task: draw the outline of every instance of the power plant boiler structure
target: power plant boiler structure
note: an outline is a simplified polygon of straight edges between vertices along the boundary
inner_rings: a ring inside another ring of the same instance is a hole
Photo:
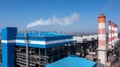
[[[60,34],[55,32],[31,32],[21,33],[17,33],[17,28],[13,27],[9,27],[2,29],[2,67],[43,67],[47,64],[51,63],[68,56],[69,55],[74,54],[72,53],[73,49],[70,47],[73,46],[73,36],[68,35],[64,34]]]

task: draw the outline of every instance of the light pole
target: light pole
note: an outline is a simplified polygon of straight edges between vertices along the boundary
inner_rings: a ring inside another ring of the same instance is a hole
[[[28,46],[29,42],[27,34],[27,29],[25,33],[25,37],[26,47],[26,67],[28,67]]]

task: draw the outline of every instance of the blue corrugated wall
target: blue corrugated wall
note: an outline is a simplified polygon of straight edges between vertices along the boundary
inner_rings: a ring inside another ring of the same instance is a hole
[[[8,27],[3,29],[2,30],[2,41],[6,41],[6,43],[4,42],[2,42],[2,67],[15,67],[15,65],[14,60],[15,62],[14,57],[15,59],[14,54],[14,48],[15,42],[9,42],[10,40],[14,40],[17,38],[15,37],[17,33],[17,28],[13,27]]]

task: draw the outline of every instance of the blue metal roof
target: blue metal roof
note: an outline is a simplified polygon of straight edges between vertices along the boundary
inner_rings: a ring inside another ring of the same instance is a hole
[[[53,47],[56,46],[60,46],[66,44],[71,44],[72,46],[73,42],[73,36],[64,34],[62,34],[55,32],[27,32],[27,34],[29,42],[29,46],[32,47],[47,48]],[[20,33],[16,35],[16,41],[17,39],[16,44],[16,45],[21,46],[26,46],[26,43],[24,41],[26,40],[24,36],[25,36],[25,35],[24,31],[23,33]]]
[[[97,63],[86,59],[85,58],[81,58],[76,56],[71,56],[67,57],[63,59],[50,64],[49,64],[44,67],[96,67]]]
[[[27,32],[27,36],[30,37],[46,37],[59,36],[66,36],[66,34],[62,34],[55,32]],[[16,35],[19,37],[20,36],[21,37],[25,35],[25,33],[21,33]]]

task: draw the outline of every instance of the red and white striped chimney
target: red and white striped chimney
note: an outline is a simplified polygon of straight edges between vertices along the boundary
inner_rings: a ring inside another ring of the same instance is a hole
[[[118,24],[116,27],[116,34],[117,32],[116,37],[117,42],[118,40]]]
[[[118,25],[110,21],[109,22],[109,43],[108,41],[109,45],[115,46],[116,41],[117,43],[118,37]]]
[[[98,58],[100,62],[101,63],[105,65],[106,59],[106,18],[104,14],[100,14],[98,17]]]
[[[112,33],[111,31],[112,37],[112,44],[114,47],[115,40],[115,36],[114,32],[115,34],[114,27],[115,29],[115,24],[112,22],[111,26],[112,24]]]
[[[108,23],[108,43],[110,47],[112,44],[112,24],[110,20]]]
[[[114,24],[114,32],[115,44],[117,42],[118,38],[118,25],[116,24]]]

